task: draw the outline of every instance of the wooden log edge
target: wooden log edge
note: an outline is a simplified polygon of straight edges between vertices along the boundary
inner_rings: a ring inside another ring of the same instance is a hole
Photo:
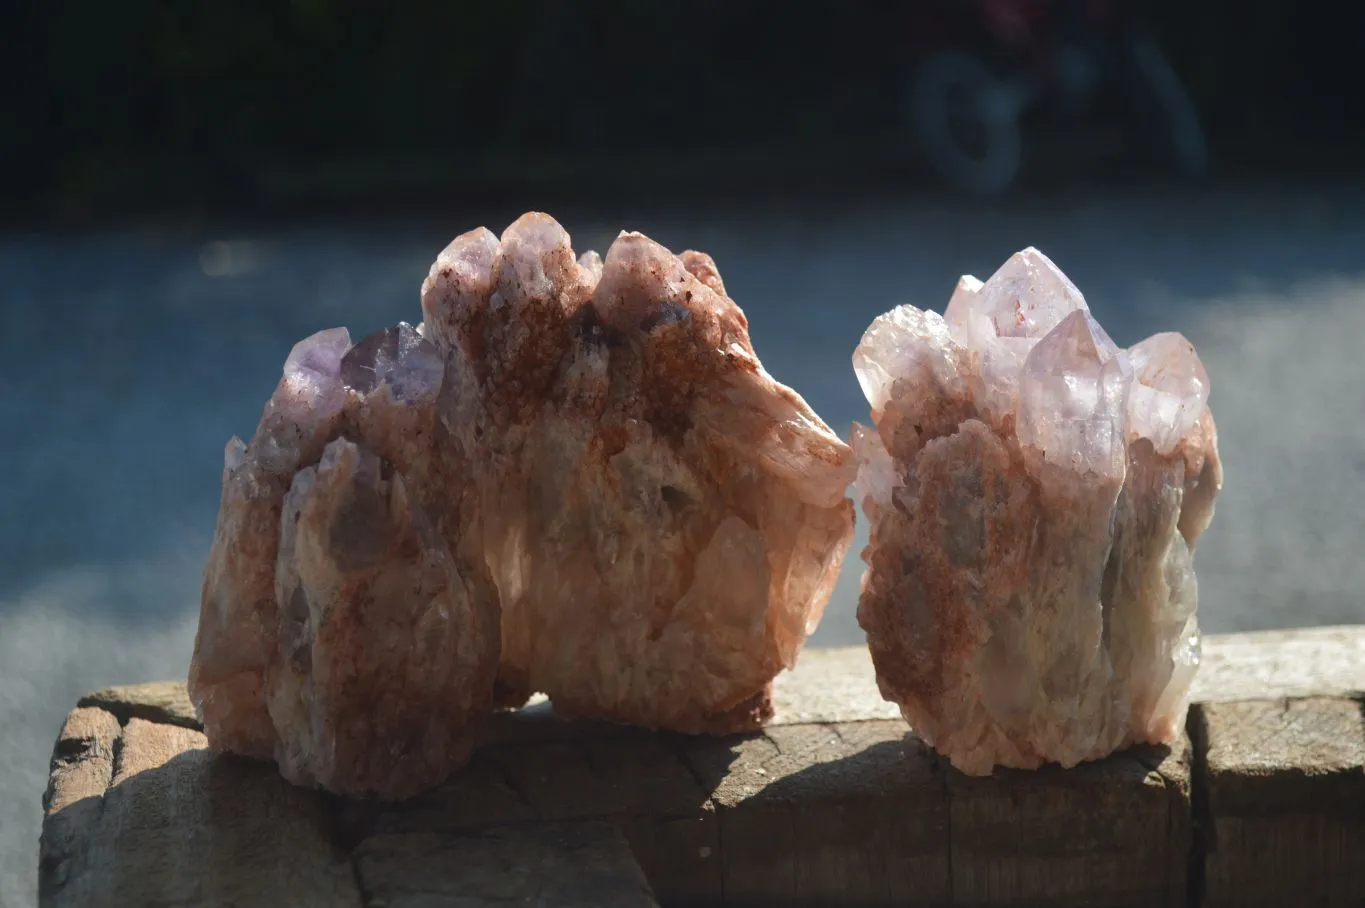
[[[47,793],[40,856],[40,905],[293,904],[376,906],[460,896],[462,904],[502,904],[535,891],[546,905],[1232,905],[1365,904],[1365,625],[1207,636],[1185,738],[1170,748],[1138,748],[1069,771],[1054,767],[971,780],[955,772],[919,740],[880,697],[865,648],[810,650],[776,682],[774,722],[760,734],[729,738],[690,738],[557,718],[545,702],[496,718],[488,742],[467,768],[430,793],[396,806],[343,799],[287,786],[269,765],[209,752],[180,681],[111,688],[82,697],[57,738]]]

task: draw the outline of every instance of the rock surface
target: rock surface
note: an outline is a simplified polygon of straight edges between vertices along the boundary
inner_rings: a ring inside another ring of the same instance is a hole
[[[422,290],[425,330],[448,359],[441,414],[450,433],[484,454],[474,466],[484,507],[486,552],[502,602],[501,691],[507,704],[544,691],[562,712],[685,732],[727,732],[757,727],[771,712],[769,682],[791,663],[823,610],[852,534],[853,508],[845,493],[854,471],[850,451],[796,394],[766,374],[754,353],[742,311],[727,297],[714,261],[700,252],[674,254],[640,234],[621,233],[603,259],[590,252],[576,258],[566,231],[546,214],[523,215],[499,239],[485,229],[461,235],[439,256]]]
[[[1193,546],[1210,521],[1221,476],[1213,419],[1207,407],[1208,379],[1192,346],[1178,334],[1157,335],[1124,352],[1093,319],[1079,290],[1042,254],[1032,248],[1014,256],[986,283],[962,278],[943,316],[905,305],[873,321],[853,357],[856,371],[871,408],[875,429],[854,427],[860,493],[872,526],[858,616],[868,638],[884,697],[898,703],[910,724],[963,772],[980,776],[999,766],[1034,768],[1052,760],[1068,767],[1138,742],[1170,742],[1181,728],[1199,652]]]
[[[477,508],[465,500],[470,490],[466,454],[448,438],[435,414],[444,366],[434,347],[405,324],[351,344],[344,328],[321,332],[296,345],[250,446],[235,439],[228,446],[218,527],[210,554],[189,688],[211,746],[277,761],[288,780],[344,793],[403,797],[436,783],[467,760],[491,707],[500,640],[496,596],[477,544]]]
[[[765,373],[751,346],[743,313],[727,296],[713,260],[695,251],[676,256],[639,234],[621,234],[603,259],[590,252],[576,258],[563,227],[544,214],[527,214],[498,238],[484,228],[462,235],[440,254],[422,290],[423,324],[382,330],[352,345],[344,328],[321,332],[295,345],[251,443],[228,443],[218,524],[207,568],[189,690],[211,746],[277,761],[287,779],[344,793],[400,798],[429,787],[467,761],[493,705],[518,706],[536,691],[550,695],[559,711],[684,732],[729,732],[755,728],[772,715],[771,681],[791,664],[822,613],[853,532],[852,452],[798,396]]]

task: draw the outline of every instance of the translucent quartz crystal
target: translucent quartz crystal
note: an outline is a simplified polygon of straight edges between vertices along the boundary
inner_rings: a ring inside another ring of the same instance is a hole
[[[321,332],[295,346],[251,444],[229,442],[218,523],[205,577],[200,620],[189,685],[211,746],[276,760],[287,779],[344,793],[404,797],[438,782],[467,760],[491,707],[500,643],[497,598],[478,545],[477,510],[466,501],[470,485],[466,455],[445,433],[435,411],[444,376],[440,354],[410,326],[398,325],[351,345],[344,328]]]
[[[797,395],[765,373],[750,344],[745,316],[728,297],[713,260],[695,251],[676,256],[640,234],[622,234],[606,253],[575,256],[564,228],[544,214],[527,214],[498,236],[483,228],[462,235],[440,253],[422,290],[423,323],[381,330],[352,346],[345,329],[326,330],[297,344],[251,442],[228,443],[217,529],[205,576],[190,688],[212,746],[276,760],[287,779],[340,792],[403,797],[435,783],[467,760],[488,714],[541,690],[561,711],[686,732],[727,732],[754,728],[771,714],[770,682],[794,658],[821,615],[852,536],[854,508],[846,493],[856,471],[850,450]]]
[[[986,282],[961,279],[943,317],[905,305],[874,320],[853,356],[855,370],[871,407],[874,428],[854,427],[859,495],[872,525],[858,618],[867,634],[882,693],[924,738],[963,772],[987,775],[995,765],[1031,768],[1053,760],[1068,767],[1135,743],[1171,741],[1181,728],[1199,652],[1193,546],[1211,519],[1221,475],[1206,374],[1191,344],[1178,334],[1161,334],[1121,351],[1096,323],[1078,289],[1042,253],[1030,248],[1013,256]]]
[[[344,437],[329,443],[318,465],[297,472],[286,497],[276,573],[277,602],[281,603],[279,659],[267,676],[268,706],[278,738],[275,751],[282,773],[292,781],[355,794],[378,792],[394,798],[414,794],[441,780],[468,759],[491,706],[492,679],[497,665],[497,609],[491,588],[452,556],[433,519],[420,505],[392,464]]]
[[[188,684],[213,745],[252,756],[273,757],[276,739],[265,698],[265,672],[278,656],[279,610],[275,595],[275,567],[283,500],[298,469],[319,460],[324,447],[339,429],[345,394],[339,377],[340,360],[351,343],[346,329],[331,329],[299,341],[286,361],[283,377],[267,405],[250,446],[235,437],[227,444],[218,522],[205,573],[199,625]]]
[[[485,229],[458,237],[436,260],[421,293],[426,329],[447,358],[441,415],[451,435],[483,454],[473,465],[483,505],[486,552],[502,604],[501,702],[514,704],[539,691],[549,695],[558,711],[686,732],[723,732],[754,728],[770,714],[769,685],[791,663],[824,609],[852,534],[853,508],[845,493],[854,473],[851,452],[798,396],[765,373],[750,343],[744,313],[727,297],[714,261],[699,252],[676,255],[640,234],[622,233],[602,258],[590,252],[576,258],[565,230],[549,216],[524,215],[498,238]]]

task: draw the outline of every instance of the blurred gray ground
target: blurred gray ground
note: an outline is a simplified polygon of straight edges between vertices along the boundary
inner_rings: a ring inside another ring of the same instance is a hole
[[[293,341],[315,330],[344,323],[356,337],[400,319],[419,320],[418,287],[431,259],[449,238],[483,220],[499,230],[519,211],[433,220],[293,228],[110,232],[74,237],[18,236],[0,239],[0,425],[3,429],[0,538],[0,906],[34,902],[40,805],[51,743],[64,713],[85,690],[117,683],[184,675],[192,646],[200,571],[216,511],[223,444],[232,433],[249,435]],[[559,212],[579,248],[604,249],[618,227],[641,229],[673,248],[696,247],[715,254],[729,289],[749,315],[756,347],[772,373],[797,389],[840,432],[866,413],[848,359],[870,318],[901,302],[942,309],[960,272],[985,278],[1014,250],[1035,244],[1067,270],[1117,342],[1127,345],[1157,330],[1180,330],[1194,341],[1210,371],[1227,486],[1197,558],[1206,631],[1365,621],[1365,352],[1365,185],[1332,185],[1289,189],[1124,190],[997,203],[858,201],[839,207],[715,211],[667,220],[600,208],[589,215]],[[863,528],[814,645],[851,644],[861,640],[854,616]]]

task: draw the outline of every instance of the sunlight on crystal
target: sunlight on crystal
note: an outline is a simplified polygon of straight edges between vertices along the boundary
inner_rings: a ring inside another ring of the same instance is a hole
[[[872,527],[859,611],[883,690],[921,735],[965,773],[986,775],[997,765],[1032,768],[1053,760],[1069,767],[1132,744],[1165,741],[1182,726],[1199,647],[1192,548],[1210,520],[1221,477],[1206,374],[1192,345],[1177,334],[1161,334],[1121,352],[1091,315],[1079,290],[1040,251],[1028,249],[1010,258],[984,285],[964,276],[948,305],[949,334],[936,330],[933,315],[905,305],[874,320],[852,358],[873,414],[874,428],[855,427],[852,444],[859,463],[858,491]]]

